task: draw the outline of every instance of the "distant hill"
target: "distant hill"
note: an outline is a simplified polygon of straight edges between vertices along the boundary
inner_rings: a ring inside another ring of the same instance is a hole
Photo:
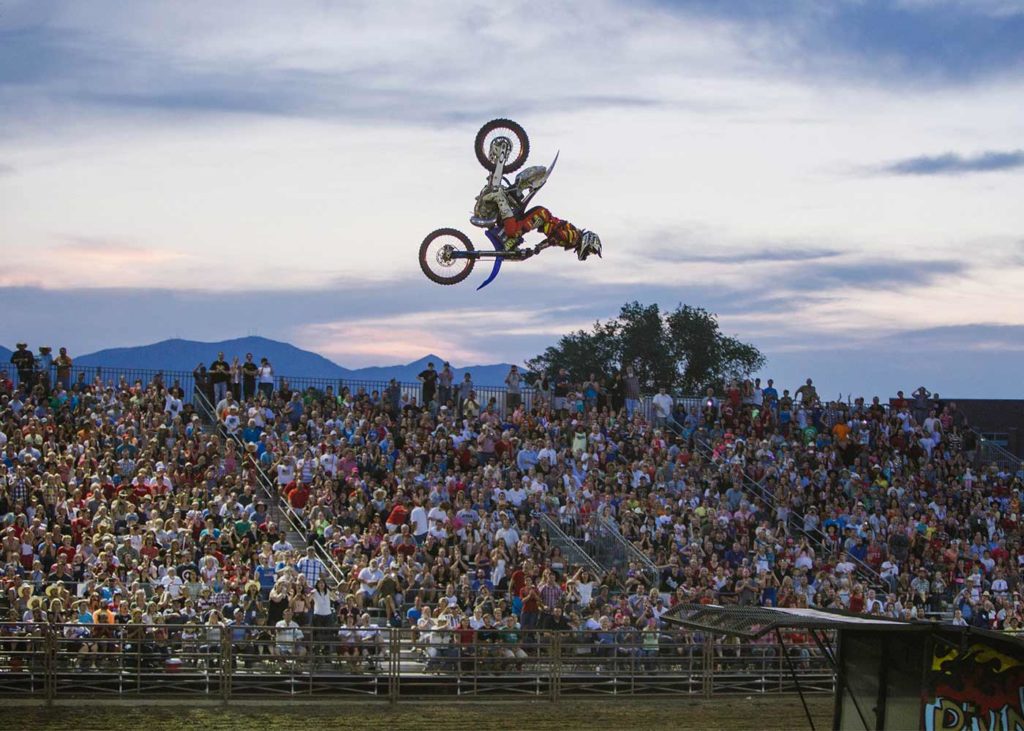
[[[218,352],[223,351],[228,362],[236,355],[243,360],[246,353],[252,352],[257,362],[262,357],[269,358],[277,374],[323,378],[337,378],[348,377],[349,371],[318,354],[298,348],[289,344],[260,337],[247,337],[210,343],[178,339],[171,339],[144,346],[108,349],[76,357],[75,364],[80,366],[105,365],[157,370],[178,370],[191,371],[201,362],[208,365],[215,359]]]
[[[347,377],[354,379],[378,381],[394,378],[401,382],[413,382],[421,371],[426,369],[428,362],[433,362],[439,371],[446,359],[436,355],[428,355],[411,363],[391,366],[374,366],[351,370]],[[465,366],[460,368],[452,366],[456,380],[461,381],[465,372],[470,372],[474,384],[482,386],[502,386],[511,366],[503,364]]]
[[[221,350],[229,362],[237,354],[241,360],[247,352],[252,352],[257,361],[262,357],[269,358],[278,376],[362,380],[378,382],[394,378],[402,382],[415,382],[417,376],[433,361],[439,371],[446,360],[440,356],[431,354],[410,363],[349,369],[335,363],[320,355],[283,342],[255,336],[214,342],[204,342],[180,339],[171,339],[143,346],[106,349],[83,355],[72,355],[76,366],[101,366],[172,371],[191,371],[201,362],[208,365]],[[475,385],[482,386],[503,386],[510,367],[506,362],[497,364],[453,367],[456,380],[460,381],[468,370],[471,374]],[[11,351],[0,346],[0,362],[8,363]]]

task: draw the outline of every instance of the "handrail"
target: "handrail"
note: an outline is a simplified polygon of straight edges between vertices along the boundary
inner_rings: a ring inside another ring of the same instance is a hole
[[[557,539],[557,545],[566,553],[566,557],[570,559],[575,563],[584,565],[596,578],[604,575],[604,570],[573,538],[563,531],[559,525],[547,513],[535,512],[532,514],[538,518],[543,528],[547,531],[549,539],[553,538]]]
[[[281,496],[260,463],[255,459],[248,462],[253,466],[257,481],[267,498],[287,522],[291,529],[305,538],[308,534],[308,526],[293,510]],[[344,582],[344,577],[333,556],[317,542],[307,543],[313,547],[336,586]],[[216,416],[214,407],[199,389],[195,389],[193,398],[210,417],[217,427],[222,427]],[[246,455],[245,444],[238,435],[224,431],[225,436],[233,440],[240,449]]]
[[[625,538],[615,525],[606,517],[599,515],[595,515],[600,535],[605,536],[610,536],[612,540],[625,554],[627,561],[635,561],[640,565],[643,573],[647,575],[650,587],[658,587],[660,578],[660,571],[650,558],[637,548],[632,542]]]
[[[102,364],[92,365],[72,365],[70,380],[73,385],[79,383],[92,384],[97,379],[106,386],[124,381],[130,384],[138,381],[145,385],[159,379],[165,386],[177,385],[186,393],[197,390],[193,371],[152,369]],[[321,392],[329,389],[335,394],[340,394],[343,388],[354,392],[361,390],[367,393],[374,391],[382,392],[390,383],[389,379],[364,379],[274,375],[274,390],[278,391],[285,385],[294,390],[304,392],[310,389]],[[501,385],[497,386],[474,384],[473,389],[482,408],[493,398],[500,409],[507,405],[508,387]],[[523,383],[519,393],[522,404],[528,409],[532,408],[539,399],[539,393],[532,385]],[[403,397],[408,396],[416,399],[417,403],[422,403],[422,382],[398,382]],[[649,419],[652,410],[651,397],[646,395],[640,402],[640,411]],[[51,367],[51,383],[57,382],[56,365]],[[452,398],[455,399],[459,386],[458,381],[452,385]],[[17,382],[16,372],[10,375]]]
[[[741,483],[745,490],[754,500],[759,502],[770,514],[774,515],[776,508],[774,497],[759,483],[753,480],[741,470],[741,474],[742,478]],[[702,454],[709,462],[713,461],[714,450],[712,446],[695,433],[693,436],[694,443]]]
[[[775,498],[758,482],[749,476],[744,470],[740,471],[742,482],[748,493],[755,494],[773,513],[775,510]],[[803,530],[804,518],[802,513],[794,508],[790,507],[789,512],[799,531],[816,550],[824,552],[822,542],[814,533]],[[847,554],[848,559],[855,565],[856,569],[877,587],[885,585],[880,575],[874,568],[854,556]],[[713,450],[709,444],[694,434],[694,441],[696,445],[706,451],[706,456],[710,459]]]
[[[627,625],[604,633],[538,627],[519,629],[498,641],[444,626],[402,629],[371,626],[354,639],[340,637],[336,620],[318,628],[211,621],[200,625],[173,622],[154,625],[141,622],[104,626],[67,623],[3,623],[5,637],[12,640],[0,658],[0,695],[45,697],[47,701],[66,698],[131,696],[145,698],[178,694],[223,702],[277,694],[292,698],[336,696],[410,698],[451,703],[453,695],[512,698],[594,697],[595,687],[618,696],[685,696],[748,693],[787,693],[806,684],[821,694],[834,692],[835,673],[827,657],[809,641],[747,642],[724,641],[709,633],[669,627],[652,630]],[[788,647],[801,647],[801,663],[788,670],[784,661]]]
[[[987,459],[982,458],[982,462],[994,463],[1001,467],[1006,467],[1013,474],[1017,474],[1024,470],[1024,461],[998,444],[984,437],[978,427],[971,427],[978,439],[978,445],[984,454],[986,451],[993,456]]]

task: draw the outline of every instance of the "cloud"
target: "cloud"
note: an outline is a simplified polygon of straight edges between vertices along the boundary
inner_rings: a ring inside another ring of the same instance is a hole
[[[988,77],[1012,74],[1024,64],[1024,8],[1017,2],[908,0],[888,2],[849,0],[825,3],[806,0],[791,2],[765,2],[761,0],[737,0],[725,3],[714,0],[664,0],[658,4],[682,15],[713,18],[746,27],[751,34],[750,51],[786,67],[788,71],[810,77],[855,76],[870,78],[887,85],[901,85],[908,82],[969,83]]]
[[[843,251],[836,249],[814,248],[784,248],[780,247],[750,250],[726,251],[710,253],[688,250],[656,249],[647,254],[649,258],[664,262],[685,263],[742,264],[746,262],[767,262],[774,263],[807,261],[832,258],[842,255]]]
[[[832,345],[867,325],[892,331],[964,321],[1019,321],[1024,308],[1014,276],[1022,251],[1007,252],[1024,225],[1015,177],[987,176],[976,186],[924,186],[916,196],[903,195],[905,171],[847,175],[855,161],[900,162],[920,151],[973,150],[971,143],[1008,155],[1021,146],[1012,114],[1021,97],[1019,2],[979,0],[641,2],[554,0],[528,32],[509,34],[529,4],[294,1],[138,3],[44,0],[4,5],[0,20],[0,156],[17,174],[0,175],[0,246],[11,251],[0,273],[0,284],[41,286],[0,288],[0,337],[64,340],[78,352],[178,335],[212,340],[249,332],[313,344],[338,358],[392,359],[432,341],[477,356],[471,359],[521,361],[566,331],[614,316],[625,300],[700,305],[721,315],[724,329],[752,342],[790,349]],[[559,252],[510,267],[487,290],[475,292],[486,267],[461,287],[434,287],[419,274],[414,251],[427,230],[464,222],[483,177],[469,143],[488,116],[512,116],[528,128],[538,164],[563,151],[558,173],[538,203],[603,235],[607,258],[582,265]],[[587,43],[564,43],[567,26]]]
[[[954,153],[947,153],[935,156],[919,156],[893,162],[882,167],[881,172],[900,175],[958,175],[970,173],[1004,171],[1024,167],[1024,150],[1014,150],[1012,151],[988,151],[972,156],[966,156]]]
[[[73,258],[75,267],[82,263],[104,267],[125,267],[133,265],[161,264],[183,258],[183,254],[176,251],[128,244],[88,237],[66,237],[68,242],[51,248],[51,253],[60,259]]]
[[[900,260],[867,258],[836,262],[815,263],[805,266],[795,267],[785,280],[785,285],[795,290],[823,287],[870,291],[895,287],[904,288],[927,286],[946,276],[963,274],[968,268],[966,263],[961,261],[936,259],[912,259]]]
[[[14,173],[16,169],[11,165],[3,163],[0,163],[0,176],[10,175]]]
[[[908,328],[889,323],[863,323],[860,328],[833,329],[805,316],[804,307],[815,308],[814,293],[782,302],[789,309],[752,318],[754,295],[710,288],[683,292],[653,286],[647,290],[605,294],[583,284],[545,278],[531,286],[523,281],[483,305],[475,293],[449,298],[435,288],[417,288],[411,281],[376,286],[353,284],[347,290],[323,289],[229,293],[159,289],[78,290],[0,289],[6,315],[0,325],[0,342],[8,345],[20,339],[69,346],[72,355],[114,345],[134,345],[174,336],[209,341],[252,332],[312,349],[348,367],[407,361],[433,351],[466,363],[523,362],[567,332],[615,315],[629,294],[671,309],[683,293],[688,301],[724,314],[730,301],[747,295],[736,316],[721,314],[723,330],[761,348],[770,361],[762,376],[775,378],[779,386],[793,387],[811,375],[825,393],[885,394],[923,382],[949,396],[1021,397],[1018,375],[1024,367],[1024,326],[981,322],[954,326]]]
[[[971,324],[944,326],[904,331],[887,335],[884,340],[890,343],[898,343],[907,347],[940,350],[944,349],[982,353],[1000,352],[1005,353],[1024,353],[1024,325],[999,325],[987,323],[974,323]]]

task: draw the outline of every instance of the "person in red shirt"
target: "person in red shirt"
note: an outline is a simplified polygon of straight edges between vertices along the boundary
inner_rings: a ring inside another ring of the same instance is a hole
[[[287,496],[289,504],[295,512],[301,515],[305,508],[310,498],[310,492],[308,486],[301,482],[298,482],[288,491]]]
[[[873,567],[877,570],[881,565],[883,558],[883,554],[881,548],[876,540],[872,540],[868,547],[865,559],[869,566]]]
[[[402,525],[400,529],[400,535],[396,537],[394,543],[392,544],[394,552],[398,555],[411,557],[415,555],[419,547],[410,532],[409,525]]]
[[[850,612],[857,613],[863,613],[865,609],[865,598],[863,589],[860,585],[854,586],[854,588],[849,600],[849,604],[848,608]]]
[[[386,526],[389,533],[395,533],[402,526],[406,524],[409,518],[409,510],[404,504],[403,500],[398,500],[387,517],[386,522]]]
[[[78,514],[80,516],[73,519],[71,523],[72,537],[73,544],[80,544],[83,536],[91,527],[91,521],[87,514],[83,512]]]
[[[470,617],[464,614],[460,618],[459,623],[455,632],[463,670],[468,672],[472,667],[472,658],[475,651],[476,632],[469,624]]]
[[[523,588],[519,591],[519,595],[522,600],[522,604],[521,625],[524,630],[531,630],[535,628],[539,619],[540,599],[540,594],[538,589],[534,583],[532,577],[526,576]]]

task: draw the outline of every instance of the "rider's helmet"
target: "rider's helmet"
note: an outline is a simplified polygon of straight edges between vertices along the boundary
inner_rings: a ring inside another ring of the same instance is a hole
[[[582,261],[592,254],[596,254],[600,258],[602,258],[602,245],[599,236],[595,233],[588,231],[583,231],[576,247],[576,252],[579,260]]]

